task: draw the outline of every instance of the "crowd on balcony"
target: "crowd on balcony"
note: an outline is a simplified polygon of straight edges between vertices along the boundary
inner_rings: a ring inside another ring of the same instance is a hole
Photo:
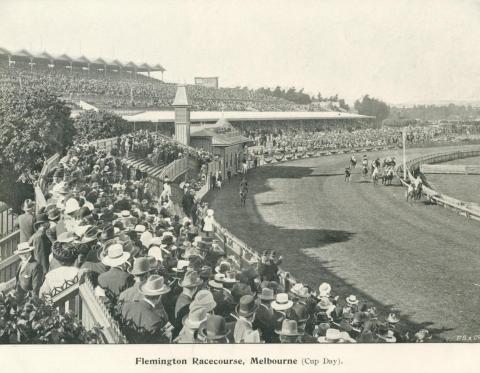
[[[138,74],[114,72],[105,73],[93,70],[87,71],[76,68],[70,69],[65,66],[50,68],[46,65],[37,65],[33,68],[27,63],[23,64],[19,62],[12,66],[0,61],[0,85],[11,84],[17,85],[28,84],[50,88],[64,98],[73,101],[83,100],[101,108],[118,109],[143,109],[170,110],[176,91],[176,85]],[[262,111],[308,110],[307,106],[297,105],[289,101],[271,96],[258,93],[252,90],[235,88],[213,88],[196,85],[188,85],[187,87],[193,110],[232,111],[241,111],[245,110]]]
[[[315,288],[299,283],[290,283],[282,278],[279,268],[283,261],[273,248],[262,252],[257,259],[245,264],[237,257],[228,254],[224,243],[214,233],[216,229],[215,213],[206,203],[196,199],[195,190],[183,183],[182,214],[172,200],[172,184],[166,179],[161,196],[153,195],[142,173],[127,167],[121,158],[85,145],[73,146],[47,177],[46,203],[34,216],[35,202],[26,200],[24,207],[25,213],[19,217],[21,241],[15,253],[21,258],[16,280],[15,293],[20,302],[30,295],[48,300],[85,276],[94,284],[97,297],[107,306],[130,343],[329,343],[425,341],[431,337],[426,329],[409,336],[399,316],[394,313],[380,314],[373,305],[354,294],[339,294],[320,278]]]

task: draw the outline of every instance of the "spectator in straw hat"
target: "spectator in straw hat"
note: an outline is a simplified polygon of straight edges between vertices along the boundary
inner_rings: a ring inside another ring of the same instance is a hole
[[[188,315],[184,317],[183,323],[183,327],[178,336],[174,342],[179,344],[188,343],[193,343],[197,342],[197,336],[199,327],[202,323],[206,322],[207,318],[207,313],[205,308],[194,308],[196,309],[191,309]]]
[[[23,208],[24,213],[18,216],[17,220],[17,224],[19,228],[20,232],[20,243],[27,242],[34,233],[34,226],[33,228],[34,222],[35,202],[30,199],[26,199],[24,203]]]
[[[21,259],[16,274],[16,281],[15,288],[18,301],[22,299],[30,292],[34,296],[38,297],[40,288],[44,280],[44,276],[42,267],[35,259],[33,255],[34,247],[29,245],[28,242],[23,242],[19,244],[14,252]]]
[[[121,308],[122,317],[126,326],[125,334],[128,340],[132,343],[168,343],[172,340],[171,326],[168,321],[168,317],[162,305],[161,301],[162,295],[166,294],[170,291],[170,287],[166,285],[163,277],[158,275],[152,275],[138,288],[143,297],[138,301],[124,303]]]
[[[130,274],[134,276],[135,280],[134,285],[121,292],[118,299],[118,302],[130,302],[139,300],[143,297],[139,290],[141,285],[145,283],[152,269],[151,266],[151,260],[147,257],[140,257],[135,259],[132,268],[127,270]]]
[[[133,276],[126,271],[127,266],[126,265],[130,257],[130,253],[125,251],[121,243],[113,242],[106,247],[100,254],[102,263],[106,266],[111,268],[107,272],[103,273],[98,276],[98,285],[105,290],[106,295],[114,298],[118,297],[121,292],[134,284]]]

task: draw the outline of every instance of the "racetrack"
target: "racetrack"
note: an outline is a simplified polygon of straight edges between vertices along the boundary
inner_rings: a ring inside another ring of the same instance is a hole
[[[480,286],[480,274],[478,270],[480,262],[480,223],[469,220],[441,207],[421,202],[410,205],[405,202],[405,190],[399,186],[384,187],[380,185],[376,188],[369,182],[362,182],[358,164],[350,184],[344,182],[343,171],[350,155],[338,155],[326,157],[306,159],[272,165],[249,171],[248,180],[250,190],[246,207],[241,207],[238,194],[239,179],[234,179],[221,190],[208,194],[207,199],[215,212],[216,219],[234,234],[259,251],[273,248],[284,256],[283,268],[315,288],[323,281],[329,282],[337,293],[344,296],[355,294],[365,301],[373,303],[385,314],[392,310],[400,312],[407,328],[412,330],[425,326],[442,338],[455,342],[458,335],[479,335],[478,313]],[[408,151],[409,157],[470,147],[465,146],[412,150]],[[384,151],[368,155],[370,160],[378,155],[382,158],[393,153]],[[395,156],[400,160],[400,154],[396,152]]]

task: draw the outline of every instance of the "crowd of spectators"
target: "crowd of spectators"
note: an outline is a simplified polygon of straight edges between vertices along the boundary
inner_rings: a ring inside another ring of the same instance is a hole
[[[141,109],[172,110],[171,104],[175,98],[176,85],[140,74],[133,74],[125,72],[111,72],[107,74],[94,70],[88,71],[76,69],[71,70],[64,67],[49,68],[45,66],[36,66],[32,69],[27,63],[23,64],[19,63],[14,66],[10,66],[0,63],[0,84],[13,84],[17,85],[26,84],[41,86],[52,89],[64,98],[73,102],[81,100],[91,103],[99,108],[120,109]],[[213,88],[196,85],[187,85],[189,96],[192,102],[192,109],[202,111],[208,110],[217,111],[241,111],[246,110],[261,111],[309,110],[306,106],[298,105],[286,100],[258,93],[253,90],[236,88]]]
[[[240,259],[227,253],[223,242],[215,237],[215,213],[206,203],[196,199],[194,188],[183,183],[182,214],[176,209],[171,198],[171,183],[166,180],[160,197],[152,194],[142,172],[127,167],[122,158],[85,145],[77,145],[70,149],[48,176],[47,203],[34,216],[35,202],[25,201],[24,214],[19,217],[21,239],[16,252],[21,258],[15,290],[19,302],[31,296],[47,299],[87,276],[94,285],[96,294],[105,304],[118,322],[129,343],[329,343],[426,341],[431,337],[426,329],[411,336],[406,332],[398,315],[394,313],[381,314],[372,304],[352,294],[337,294],[328,283],[319,280],[316,289],[301,283],[291,283],[281,280],[279,268],[283,259],[272,249],[266,250],[251,264],[240,263]]]
[[[397,146],[402,146],[402,129],[389,127],[375,128],[338,129],[324,130],[320,128],[313,131],[305,128],[283,127],[272,128],[267,126],[243,131],[244,135],[253,140],[257,146],[261,147],[266,152],[268,147],[275,152],[295,151],[299,149],[304,150],[326,150],[351,149],[360,149],[372,147]],[[421,127],[412,127],[407,132],[406,138],[407,146],[434,144],[438,142],[460,142],[465,140],[464,131],[468,131],[468,140],[475,140],[473,133],[478,132],[479,126],[472,125],[469,129],[464,128],[460,131],[446,131],[443,127],[433,125]]]

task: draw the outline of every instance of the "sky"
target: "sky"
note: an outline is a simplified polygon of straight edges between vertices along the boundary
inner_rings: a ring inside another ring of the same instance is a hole
[[[133,1],[109,0],[0,0],[0,46],[12,50],[23,49],[75,56],[99,57],[154,64],[161,63],[167,70],[164,77],[168,82],[193,83],[194,76],[219,76],[221,86],[276,87],[303,87],[307,93],[328,96],[336,94],[351,102],[367,93],[393,104],[432,101],[480,100],[480,4],[475,0],[365,0],[359,1],[331,0],[219,0],[137,0]]]

